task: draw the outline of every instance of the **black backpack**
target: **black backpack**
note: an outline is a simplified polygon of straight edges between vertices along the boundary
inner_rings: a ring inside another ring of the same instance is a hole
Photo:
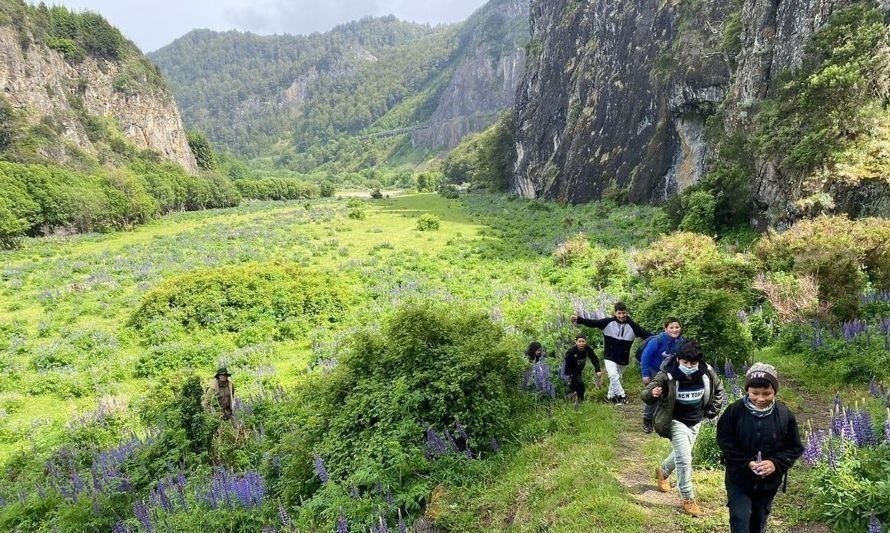
[[[645,349],[649,342],[656,338],[658,335],[651,335],[642,341],[638,347],[635,353],[635,358],[638,364],[642,363],[641,362],[642,356]]]

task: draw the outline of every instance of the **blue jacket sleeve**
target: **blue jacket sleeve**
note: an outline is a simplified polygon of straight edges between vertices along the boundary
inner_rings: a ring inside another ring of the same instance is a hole
[[[662,342],[662,337],[661,334],[647,344],[643,352],[641,359],[641,370],[643,378],[649,378],[654,377],[650,371],[650,368],[660,366],[654,364],[657,360]]]

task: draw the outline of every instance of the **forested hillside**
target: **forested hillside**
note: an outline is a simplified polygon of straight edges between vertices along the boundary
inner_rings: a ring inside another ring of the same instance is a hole
[[[336,171],[354,171],[388,162],[419,157],[418,144],[428,149],[451,143],[449,135],[409,136],[415,128],[452,128],[459,137],[492,124],[498,112],[509,107],[521,69],[528,35],[526,6],[515,0],[497,0],[486,5],[463,24],[431,27],[401,22],[392,17],[369,18],[337,27],[328,33],[305,36],[261,36],[237,32],[194,31],[150,56],[170,79],[188,126],[205,131],[218,147],[245,158],[262,158],[267,166],[306,172],[320,168]],[[406,129],[401,135],[390,136],[392,131]],[[472,105],[452,105],[455,99]],[[455,128],[454,123],[474,117]]]

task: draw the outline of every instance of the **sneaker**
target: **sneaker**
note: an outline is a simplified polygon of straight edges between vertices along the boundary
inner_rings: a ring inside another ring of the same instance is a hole
[[[668,477],[660,467],[661,466],[657,466],[655,471],[656,479],[656,486],[659,492],[669,493],[671,489],[670,483],[667,478]]]
[[[683,512],[693,517],[698,517],[702,515],[702,511],[700,507],[695,499],[690,499],[686,500],[683,500],[682,504]]]
[[[625,396],[615,397],[615,404],[619,406],[623,406],[627,405],[628,402],[626,397]]]
[[[651,434],[654,430],[653,422],[652,419],[643,418],[643,427],[644,433],[649,434]]]

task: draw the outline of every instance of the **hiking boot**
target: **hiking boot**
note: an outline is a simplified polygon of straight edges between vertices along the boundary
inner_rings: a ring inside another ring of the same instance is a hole
[[[644,433],[649,434],[653,432],[654,431],[653,420],[651,419],[644,418],[643,421],[643,427]]]
[[[695,499],[690,499],[686,500],[683,500],[682,503],[683,512],[693,517],[698,517],[702,515],[702,511],[700,507]]]
[[[669,493],[671,489],[670,483],[667,478],[668,476],[658,465],[655,472],[656,478],[656,484],[658,491],[665,493]]]

